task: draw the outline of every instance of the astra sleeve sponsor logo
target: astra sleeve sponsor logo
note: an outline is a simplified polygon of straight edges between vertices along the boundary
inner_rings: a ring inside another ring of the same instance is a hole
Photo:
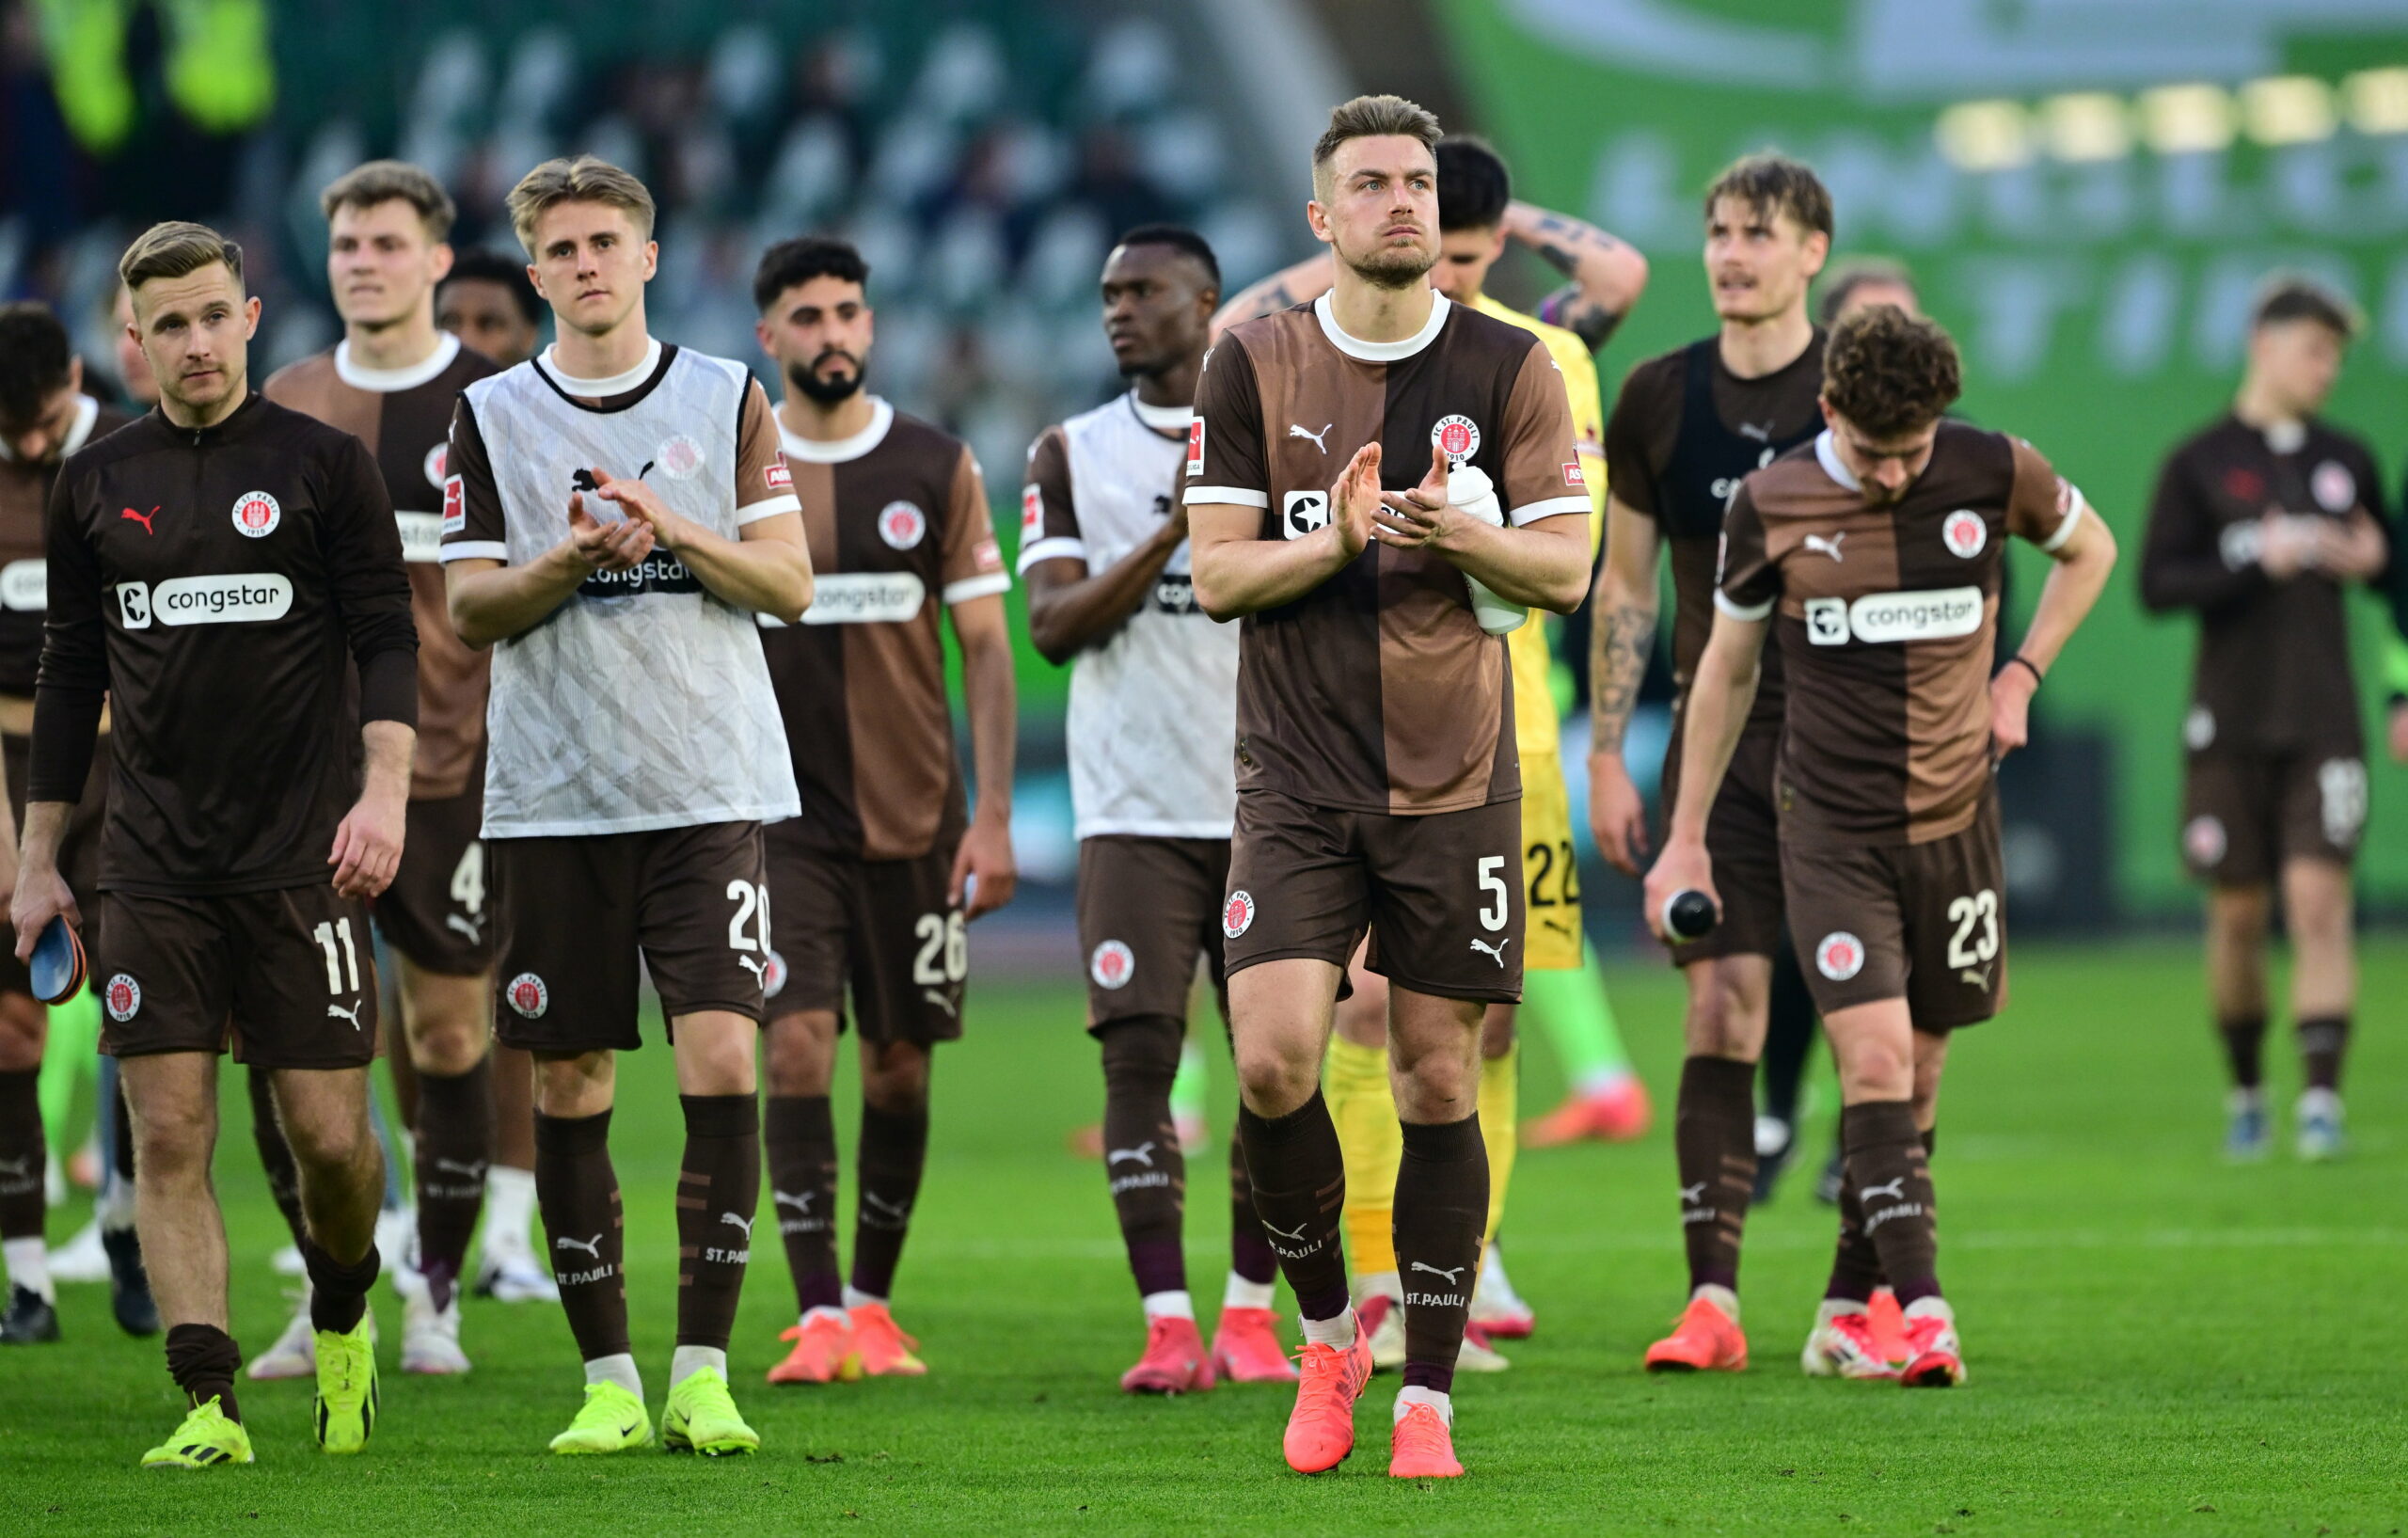
[[[1838,645],[1850,640],[1876,644],[1962,638],[1979,630],[1985,614],[1985,602],[1979,587],[1966,587],[1913,593],[1868,595],[1850,601],[1835,597],[1809,599],[1804,610],[1809,641],[1815,645]]]
[[[154,585],[139,582],[118,583],[121,625],[128,629],[149,628],[153,622],[169,626],[207,624],[272,622],[286,617],[292,608],[293,587],[287,576],[270,573],[176,579]]]

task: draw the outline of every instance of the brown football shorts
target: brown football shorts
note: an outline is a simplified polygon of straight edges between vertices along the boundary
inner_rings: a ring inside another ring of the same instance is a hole
[[[1520,1002],[1525,909],[1521,872],[1519,801],[1416,817],[1318,807],[1272,790],[1253,789],[1239,793],[1227,896],[1221,913],[1227,973],[1282,958],[1316,958],[1343,969],[1369,927],[1366,965],[1398,986],[1437,997],[1491,1003]]]
[[[101,838],[105,818],[110,765],[109,737],[100,736],[86,785],[71,818],[59,850],[59,866],[83,919],[80,934],[88,951],[97,945],[101,904],[97,884]],[[7,791],[20,838],[24,828],[29,770],[30,737],[0,735],[0,759],[4,759]],[[0,992],[30,994],[31,989],[28,967],[14,957],[14,932],[5,912],[0,912]]]
[[[721,822],[634,832],[485,841],[492,893],[498,1036],[507,1045],[552,1054],[640,1048],[640,962],[648,969],[667,1020],[705,1010],[723,1010],[759,1021],[771,953],[761,829],[756,822]]]
[[[1783,921],[1783,870],[1774,784],[1780,738],[1777,730],[1752,726],[1741,736],[1707,821],[1705,842],[1721,907],[1716,928],[1701,939],[1669,946],[1675,966],[1741,955],[1773,957],[1779,949]],[[1669,828],[1680,770],[1682,736],[1677,724],[1667,753],[1662,781],[1663,828]]]
[[[378,1054],[378,993],[367,902],[340,896],[327,884],[252,893],[197,896],[151,896],[111,890],[101,896],[103,946],[94,955],[92,971],[104,1010],[101,1050],[119,1058],[181,1052],[232,1053],[237,1061],[272,1069],[332,1070],[364,1067]]]
[[[2353,751],[2321,753],[2262,754],[2213,751],[2187,755],[2180,844],[2185,864],[2196,879],[2218,885],[2251,886],[2272,883],[2285,862],[2296,858],[2323,859],[2348,866],[2355,861],[2367,817],[2369,784],[2363,757]]]
[[[1077,880],[1077,926],[1088,983],[1088,1030],[1097,1031],[1117,1020],[1159,1015],[1184,1022],[1199,959],[1207,969],[1227,1016],[1221,919],[1230,866],[1230,843],[1225,840],[1116,835],[1091,836],[1080,841]]]
[[[482,785],[474,783],[460,796],[409,801],[404,852],[392,884],[374,903],[375,923],[394,950],[428,973],[471,977],[483,975],[491,963],[485,851],[480,836],[483,798]]]
[[[2005,892],[1997,797],[1988,793],[1973,823],[1953,835],[1923,844],[1813,844],[1784,841],[1782,851],[1789,924],[1803,975],[1819,1014],[1893,998],[1905,998],[1915,1028],[1936,1033],[1988,1020],[2004,1007],[2006,991]]]
[[[771,922],[778,969],[768,1017],[824,1010],[836,1012],[840,1031],[848,1024],[844,1005],[849,989],[854,1023],[865,1041],[927,1044],[959,1039],[968,964],[965,913],[948,899],[951,872],[961,832],[948,821],[927,853],[914,858],[872,861],[812,849],[773,824],[768,836]]]

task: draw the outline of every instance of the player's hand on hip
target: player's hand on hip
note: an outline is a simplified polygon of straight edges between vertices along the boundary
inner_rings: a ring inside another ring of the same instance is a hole
[[[1434,544],[1445,531],[1450,513],[1447,500],[1450,466],[1444,449],[1434,443],[1432,468],[1421,484],[1406,492],[1382,492],[1372,532],[1382,543],[1402,548],[1419,548]]]
[[[1359,448],[1330,490],[1332,526],[1337,529],[1342,553],[1352,561],[1373,538],[1373,516],[1379,506],[1381,445],[1375,440]]]
[[[17,871],[9,899],[9,916],[15,931],[15,954],[20,962],[29,960],[40,936],[53,917],[63,915],[71,926],[80,931],[82,921],[73,895],[55,867],[28,864]]]
[[[990,819],[974,817],[957,852],[949,880],[948,898],[950,905],[963,908],[967,919],[974,920],[1007,904],[1016,893],[1017,870],[1007,825]]]
[[[332,880],[337,893],[342,896],[372,898],[381,895],[392,882],[404,846],[407,802],[387,796],[363,796],[340,822],[327,864],[336,867]]]
[[[1719,918],[1723,909],[1713,878],[1711,859],[1702,840],[1688,841],[1671,839],[1644,880],[1643,909],[1649,927],[1658,939],[1671,944],[1676,940],[1664,929],[1665,913],[1671,898],[1686,891],[1699,891],[1709,898]]]
[[[657,544],[674,548],[689,541],[696,529],[693,523],[670,510],[653,487],[641,480],[621,480],[597,468],[591,470],[600,499],[616,503],[631,522],[648,527]]]
[[[2011,664],[1993,675],[1989,687],[1991,757],[1993,765],[2028,742],[2028,705],[2037,686],[2027,667]]]
[[[630,570],[650,555],[656,540],[651,525],[631,517],[606,525],[596,520],[586,506],[583,492],[571,493],[568,515],[573,553],[590,571],[611,572]]]
[[[1601,854],[1611,867],[1626,877],[1639,877],[1649,850],[1644,802],[1620,753],[1599,753],[1589,757],[1590,785],[1589,810],[1591,829]]]

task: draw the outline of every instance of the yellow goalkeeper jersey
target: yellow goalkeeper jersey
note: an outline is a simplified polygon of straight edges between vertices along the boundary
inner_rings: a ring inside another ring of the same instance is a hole
[[[1592,554],[1601,541],[1606,493],[1602,400],[1592,356],[1577,335],[1513,309],[1482,293],[1473,307],[1478,311],[1531,332],[1545,343],[1563,378],[1569,400],[1579,457],[1592,510],[1590,527]],[[1523,755],[1560,753],[1558,715],[1550,684],[1552,662],[1545,616],[1534,613],[1529,621],[1507,637],[1513,679],[1518,749]]]

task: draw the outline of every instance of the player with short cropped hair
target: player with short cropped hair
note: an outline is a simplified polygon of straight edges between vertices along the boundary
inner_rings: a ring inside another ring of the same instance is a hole
[[[640,1048],[639,968],[648,969],[669,1026],[687,1134],[677,1182],[677,1338],[660,1434],[671,1451],[749,1454],[760,1440],[733,1405],[725,1361],[755,1216],[761,1163],[754,1057],[770,945],[761,822],[797,815],[799,803],[754,613],[794,622],[812,599],[809,554],[767,397],[741,364],[662,343],[648,333],[643,290],[657,269],[653,198],[634,176],[590,156],[544,162],[520,180],[507,200],[514,226],[557,323],[557,341],[540,356],[471,385],[461,397],[450,440],[442,542],[453,626],[471,647],[495,646],[483,810],[502,1039],[537,1056],[536,1184],[562,1303],[585,1364],[585,1402],[554,1452],[613,1453],[648,1443],[652,1427],[629,1342],[619,1188],[608,1148],[617,1053]]]
[[[777,423],[811,547],[818,596],[806,625],[761,632],[805,812],[768,833],[770,936],[781,973],[769,994],[768,1140],[773,1199],[801,1311],[773,1384],[926,1372],[915,1340],[895,1324],[889,1300],[926,1163],[934,1046],[962,1034],[969,922],[1008,903],[1017,881],[1009,834],[1016,704],[1005,596],[1011,583],[991,529],[982,474],[967,444],[863,388],[874,330],[866,264],[848,243],[806,237],[770,246],[756,268],[757,335],[784,385]],[[849,1282],[839,1283],[833,1230],[837,1160],[830,1099],[848,992],[858,1038],[863,1097],[854,1252]],[[975,815],[969,812],[946,693],[942,620],[958,642],[977,785]]]
[[[1310,228],[1336,252],[1336,286],[1313,304],[1232,326],[1207,358],[1186,468],[1196,596],[1214,618],[1244,617],[1237,703],[1238,798],[1224,928],[1241,1087],[1241,1127],[1259,1212],[1305,1316],[1301,1384],[1284,1444],[1291,1467],[1318,1473],[1352,1451],[1354,1405],[1370,1371],[1370,1342],[1350,1303],[1338,1212],[1345,1164],[1319,1080],[1345,964],[1369,926],[1368,966],[1389,978],[1395,1101],[1405,1126],[1394,1215],[1408,1340],[1389,1468],[1397,1476],[1454,1476],[1450,1392],[1479,1265],[1489,1179],[1476,1105],[1483,1008],[1521,997],[1520,783],[1510,663],[1497,636],[1537,607],[1569,612],[1586,586],[1588,499],[1563,384],[1544,341],[1435,293],[1427,279],[1439,249],[1435,119],[1413,103],[1380,95],[1340,104],[1315,151]]]
[[[380,1266],[373,1235],[383,1180],[367,1108],[378,1006],[366,904],[389,885],[403,848],[416,700],[416,642],[399,536],[382,477],[357,439],[252,393],[246,362],[260,301],[244,293],[241,248],[201,225],[160,224],[136,240],[120,262],[141,341],[163,391],[159,412],[83,450],[62,470],[48,515],[48,622],[39,684],[24,848],[11,911],[21,960],[51,918],[84,919],[58,866],[61,839],[87,777],[104,704],[113,721],[112,797],[103,845],[95,973],[107,1008],[103,1048],[119,1058],[137,1136],[136,1215],[165,1319],[169,1367],[192,1408],[145,1467],[203,1467],[252,1459],[232,1390],[241,1355],[228,1331],[226,1243],[209,1172],[216,1131],[216,1063],[230,1036],[243,1061],[266,1067],[298,1166],[315,1336],[317,1441],[328,1452],[357,1452],[374,1425],[378,1399],[366,1299]]]
[[[1938,325],[1880,305],[1849,317],[1830,336],[1820,402],[1828,425],[1813,443],[1746,477],[1730,504],[1711,632],[1695,668],[1683,726],[1688,742],[1664,849],[1646,878],[1646,911],[1661,933],[1667,904],[1685,890],[1716,897],[1719,868],[1707,831],[1717,791],[1743,735],[1768,638],[1777,632],[1788,679],[1779,761],[1781,867],[1786,917],[1839,1065],[1848,1197],[1835,1266],[1802,1360],[1807,1372],[1946,1387],[1964,1381],[1962,1351],[1937,1274],[1936,1206],[1927,1158],[1941,1077],[1955,1030],[1992,1018],[2005,1000],[2007,953],[1995,762],[2026,741],[2029,700],[2107,581],[2116,554],[2111,533],[2039,452],[2021,440],[1942,419],[1960,389],[1956,349]],[[2000,575],[2008,534],[2034,543],[2055,561],[2016,653],[1992,673]],[[1879,1343],[1866,1313],[1874,1281],[1885,1272],[1905,1309],[1903,1345]]]
[[[436,324],[460,338],[466,346],[507,368],[532,356],[540,343],[544,304],[527,275],[525,264],[497,251],[471,249],[459,252],[435,288]]]
[[[12,851],[23,817],[44,620],[45,511],[65,459],[130,420],[85,392],[83,368],[63,324],[45,305],[25,301],[0,306],[0,753],[5,754],[8,810],[0,831]],[[33,996],[29,975],[10,958],[0,958],[0,1260],[5,1260],[9,1291],[0,1308],[0,1344],[40,1343],[58,1340],[55,1286],[44,1230],[48,1151],[40,1085],[51,1011]],[[103,1192],[95,1222],[107,1258],[119,1324],[134,1334],[154,1333],[158,1325],[134,1226],[131,1184],[112,1179]],[[62,844],[62,866],[80,903],[98,909],[95,881],[106,801],[105,735]],[[121,1103],[114,1116],[121,1134],[126,1131]]]
[[[488,1051],[492,986],[483,847],[479,837],[489,654],[466,646],[450,626],[439,551],[449,427],[459,392],[497,366],[434,324],[434,290],[450,267],[453,202],[429,172],[389,159],[363,164],[327,184],[319,200],[329,226],[327,278],[346,336],[333,348],[278,370],[263,386],[266,396],[356,436],[375,458],[392,501],[409,572],[420,644],[418,724],[404,853],[393,884],[375,904],[376,924],[398,962],[402,1060],[414,1071],[417,1256],[393,1271],[404,1306],[400,1364],[408,1373],[460,1374],[471,1364],[460,1346],[457,1299],[467,1246],[478,1223],[494,1141]],[[292,1336],[305,1359],[309,1334]]]
[[[1149,1331],[1142,1357],[1119,1380],[1125,1391],[1173,1393],[1208,1389],[1219,1379],[1293,1381],[1270,1312],[1277,1265],[1254,1208],[1242,1137],[1231,1137],[1232,1261],[1211,1351],[1196,1325],[1181,1242],[1187,1170],[1173,1105],[1193,981],[1201,960],[1228,1018],[1219,912],[1226,890],[1235,791],[1228,749],[1234,731],[1238,634],[1196,608],[1180,481],[1195,391],[1221,280],[1216,258],[1201,237],[1182,227],[1150,224],[1124,232],[1105,260],[1101,281],[1103,326],[1130,391],[1043,432],[1029,452],[1018,565],[1028,585],[1031,640],[1045,658],[1073,667],[1066,728],[1079,857],[1079,944],[1088,978],[1087,1028],[1100,1043],[1105,1089],[1101,1155]]]
[[[1624,757],[1624,743],[1640,687],[1657,643],[1658,550],[1668,554],[1673,586],[1672,675],[1685,698],[1711,624],[1714,564],[1728,499],[1745,475],[1815,435],[1825,337],[1807,315],[1808,287],[1828,255],[1833,228],[1830,195],[1809,166],[1778,154],[1757,154],[1734,162],[1705,190],[1703,259],[1720,325],[1716,334],[1641,363],[1631,372],[1605,431],[1609,477],[1605,546],[1592,620],[1590,818],[1602,856],[1619,871],[1637,876],[1647,854],[1646,810]],[[1690,1298],[1672,1334],[1648,1347],[1650,1371],[1743,1370],[1748,1356],[1737,1295],[1738,1254],[1756,1168],[1753,1067],[1764,1047],[1782,927],[1778,838],[1771,776],[1781,726],[1781,653],[1769,653],[1748,730],[1708,824],[1726,908],[1713,934],[1671,947],[1688,991],[1674,1137]],[[1684,739],[1679,699],[1662,782],[1667,820],[1675,813]]]
[[[2296,1105],[2296,1149],[2302,1159],[2331,1159],[2344,1150],[2340,1080],[2356,993],[2352,866],[2362,841],[2368,802],[2363,733],[2345,617],[2346,585],[2377,580],[2392,558],[2376,463],[2363,442],[2320,419],[2359,321],[2346,300],[2312,277],[2279,273],[2264,286],[2251,315],[2247,369],[2231,410],[2168,455],[2152,503],[2140,575],[2142,599],[2152,611],[2197,610],[2201,632],[2190,708],[2182,724],[2186,769],[2180,847],[2190,871],[2207,886],[2207,967],[2210,996],[2231,1078],[2226,1153],[2236,1161],[2262,1158],[2270,1139],[2261,1067],[2268,1009],[2265,961],[2275,887],[2296,958],[2289,991],[2306,1085]]]

